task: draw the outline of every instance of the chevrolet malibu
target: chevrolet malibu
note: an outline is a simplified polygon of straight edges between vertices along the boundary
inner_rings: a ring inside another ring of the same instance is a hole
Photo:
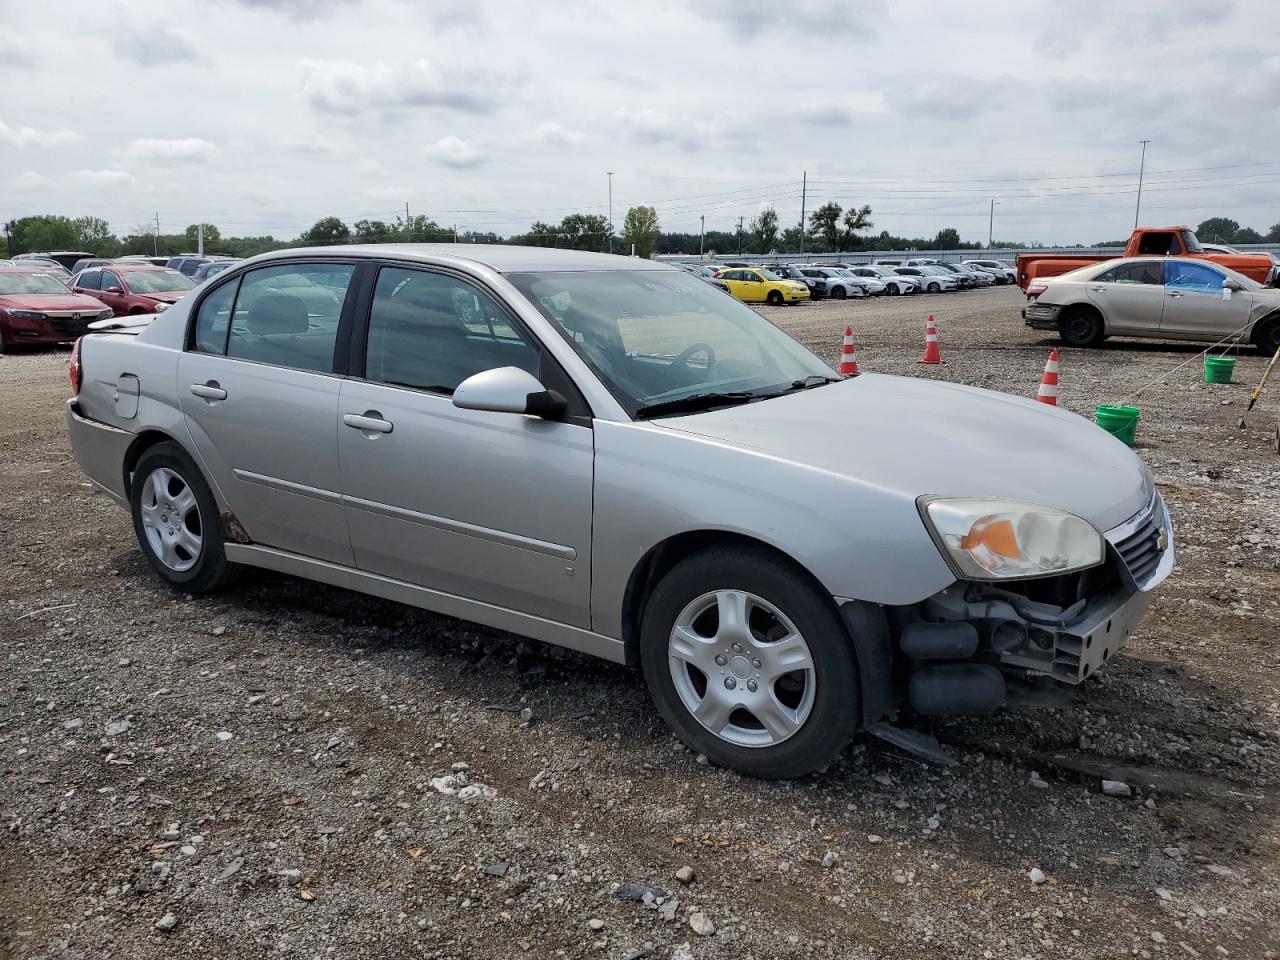
[[[93,483],[130,511],[140,550],[158,576],[183,594],[211,592],[248,567],[261,567],[413,605],[639,667],[658,710],[684,743],[719,764],[761,777],[796,777],[828,764],[861,729],[932,757],[940,748],[910,726],[914,717],[992,710],[1004,702],[1009,675],[1081,683],[1115,655],[1175,562],[1168,515],[1143,463],[1124,445],[1082,418],[1044,404],[964,386],[872,374],[846,379],[757,313],[680,270],[651,261],[561,250],[494,246],[385,245],[279,251],[232,266],[136,332],[88,334],[73,353],[67,420],[76,457]],[[333,292],[331,300],[299,294],[317,287]]]
[[[70,343],[88,330],[90,322],[113,316],[111,309],[94,298],[74,293],[53,273],[36,267],[0,266],[0,354],[18,345]]]

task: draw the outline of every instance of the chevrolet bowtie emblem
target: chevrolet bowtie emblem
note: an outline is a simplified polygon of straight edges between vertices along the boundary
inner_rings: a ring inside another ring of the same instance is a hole
[[[1169,542],[1169,535],[1167,529],[1163,527],[1158,530],[1157,543],[1158,549],[1162,552],[1168,548]]]

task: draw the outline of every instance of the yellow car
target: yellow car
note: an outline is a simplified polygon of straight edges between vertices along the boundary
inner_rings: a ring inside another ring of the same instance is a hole
[[[726,283],[732,295],[745,302],[766,302],[773,305],[792,304],[810,299],[810,293],[806,284],[782,278],[764,268],[739,268],[723,270],[716,274],[716,278]]]

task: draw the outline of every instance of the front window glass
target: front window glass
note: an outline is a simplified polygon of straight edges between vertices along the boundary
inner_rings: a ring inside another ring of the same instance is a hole
[[[1191,230],[1184,230],[1181,234],[1183,242],[1188,253],[1202,253],[1203,249],[1196,235]]]
[[[52,275],[45,273],[24,273],[0,271],[0,295],[49,294],[68,294],[68,289],[62,282]]]
[[[159,270],[135,270],[127,272],[127,281],[131,292],[142,294],[188,290],[195,286],[192,280],[175,270],[163,269]]]
[[[538,377],[541,357],[490,295],[470,284],[448,275],[398,268],[383,268],[379,273],[369,318],[365,378],[383,383],[449,394],[463,381],[477,372],[514,365]]]
[[[674,271],[616,271],[512,274],[508,278],[572,345],[633,418],[694,411],[700,398],[707,398],[705,410],[729,394],[722,402],[746,402],[835,378],[832,369],[752,309]]]
[[[346,292],[354,271],[351,264],[289,264],[253,270],[243,276],[232,316],[227,356],[296,369],[325,373],[331,372],[338,327]],[[343,285],[315,283],[314,277],[320,274],[338,279]]]
[[[1224,277],[1221,273],[1206,265],[1176,261],[1169,261],[1165,266],[1165,286],[1169,289],[1177,289],[1192,292],[1221,294]]]

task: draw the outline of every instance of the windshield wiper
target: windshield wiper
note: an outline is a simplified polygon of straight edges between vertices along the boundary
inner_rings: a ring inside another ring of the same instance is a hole
[[[794,390],[809,389],[831,383],[841,382],[841,378],[822,375],[811,375],[802,379],[793,381],[790,388]]]
[[[740,392],[718,392],[702,393],[642,406],[638,409],[635,415],[637,419],[648,419],[668,414],[697,412],[720,406],[738,405],[762,399],[758,393]]]

